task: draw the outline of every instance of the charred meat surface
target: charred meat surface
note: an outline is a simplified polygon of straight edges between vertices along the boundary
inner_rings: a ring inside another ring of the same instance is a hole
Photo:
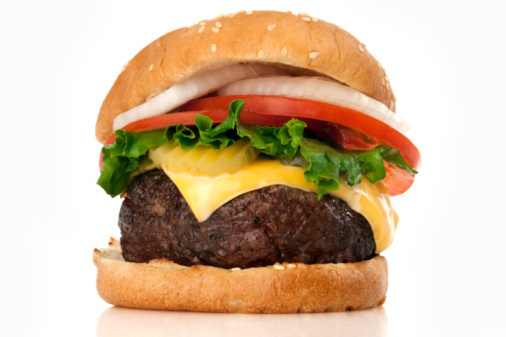
[[[308,264],[321,263],[356,262],[374,257],[375,245],[372,231],[366,219],[352,209],[341,199],[327,194],[319,201],[316,194],[281,185],[267,187],[246,193],[228,202],[213,213],[206,221],[198,222],[188,205],[173,182],[161,170],[154,170],[133,178],[120,211],[119,224],[121,231],[121,245],[125,261],[146,262],[152,259],[164,258],[183,265],[203,264],[224,268],[244,268],[271,265],[277,262],[300,262]]]

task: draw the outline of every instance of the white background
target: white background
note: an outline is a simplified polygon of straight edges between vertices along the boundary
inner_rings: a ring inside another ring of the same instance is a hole
[[[0,336],[90,336],[135,335],[180,336],[222,330],[218,335],[272,335],[288,331],[292,335],[347,335],[386,335],[393,336],[506,335],[504,320],[506,295],[504,289],[505,195],[505,158],[503,151],[506,78],[505,22],[499,1],[426,1],[416,3],[401,1],[311,1],[183,1],[179,2],[161,1],[87,1],[78,2],[60,1],[3,2],[0,8],[1,178],[0,186],[1,264],[0,287],[1,295]],[[398,101],[398,112],[413,127],[408,135],[421,150],[423,165],[413,187],[405,195],[392,199],[401,218],[395,242],[384,254],[389,261],[390,281],[387,301],[383,308],[361,315],[300,315],[296,318],[192,315],[175,315],[112,309],[97,296],[94,283],[96,270],[91,260],[92,248],[104,246],[110,236],[120,237],[117,222],[120,201],[109,197],[97,186],[99,145],[94,136],[95,119],[102,101],[122,67],[138,50],[159,36],[171,30],[242,9],[274,9],[301,12],[338,24],[361,40],[386,69]]]

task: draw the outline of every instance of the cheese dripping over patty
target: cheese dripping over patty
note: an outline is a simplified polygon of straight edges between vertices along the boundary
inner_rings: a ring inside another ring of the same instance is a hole
[[[317,188],[313,183],[305,180],[303,167],[287,166],[278,161],[262,157],[258,157],[252,160],[239,170],[217,174],[207,174],[203,172],[195,172],[189,173],[183,170],[174,170],[174,165],[171,165],[171,156],[163,148],[151,149],[149,153],[149,161],[141,164],[141,172],[157,168],[162,169],[178,188],[199,222],[205,221],[218,208],[239,195],[268,186],[280,184],[316,193]],[[363,215],[371,226],[376,244],[376,253],[382,252],[392,243],[398,220],[398,215],[392,207],[389,195],[381,183],[372,184],[367,179],[363,179],[361,183],[350,187],[343,179],[340,183],[340,189],[326,192],[343,200],[355,211]],[[186,165],[192,165],[193,155],[185,158],[190,161]],[[209,151],[220,151],[209,148]]]

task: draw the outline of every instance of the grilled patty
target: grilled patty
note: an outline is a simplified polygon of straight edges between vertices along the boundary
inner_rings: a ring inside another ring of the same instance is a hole
[[[370,225],[364,217],[350,208],[344,201],[331,195],[325,195],[319,200],[316,194],[281,185],[267,187],[246,193],[230,201],[218,209],[206,221],[198,222],[178,189],[162,170],[153,170],[132,179],[120,211],[119,224],[121,231],[121,245],[125,261],[146,262],[153,259],[164,258],[186,266],[200,264],[226,268],[244,268],[271,265],[277,262],[300,262],[308,264],[321,263],[359,262],[375,256],[375,243]]]

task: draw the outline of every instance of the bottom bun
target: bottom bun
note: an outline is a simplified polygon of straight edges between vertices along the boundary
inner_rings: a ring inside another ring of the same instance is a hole
[[[114,305],[134,308],[149,309],[218,312],[263,313],[330,312],[366,309],[382,304],[387,290],[387,263],[385,257],[377,256],[369,260],[356,263],[322,264],[307,265],[300,263],[284,263],[271,266],[243,269],[225,269],[208,266],[196,265],[188,267],[179,265],[164,259],[152,260],[147,263],[133,263],[124,261],[118,239],[111,238],[107,249],[94,249],[93,260],[98,269],[97,280],[97,289],[100,296],[107,302]]]

